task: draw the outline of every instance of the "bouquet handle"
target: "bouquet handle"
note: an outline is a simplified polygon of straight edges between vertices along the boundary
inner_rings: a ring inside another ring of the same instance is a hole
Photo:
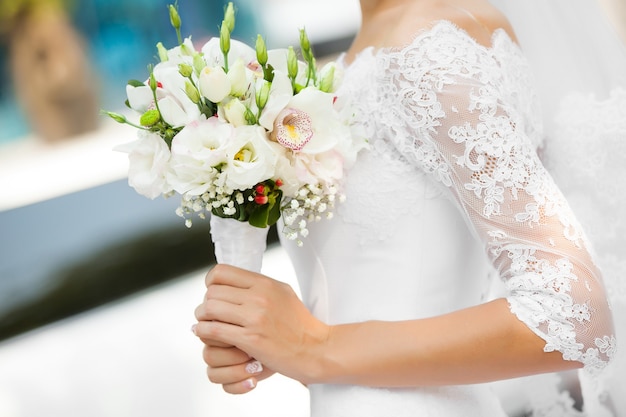
[[[212,240],[214,244],[214,249],[217,262],[234,266],[256,272],[260,272],[262,265],[263,255],[266,249],[269,227],[261,228],[253,226],[246,222],[242,222],[231,218],[223,218],[213,215],[210,217],[210,231]]]

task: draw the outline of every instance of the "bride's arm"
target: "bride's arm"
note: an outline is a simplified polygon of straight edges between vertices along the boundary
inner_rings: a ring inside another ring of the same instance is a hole
[[[453,385],[493,381],[528,375],[576,368],[583,366],[578,362],[564,361],[561,354],[557,352],[547,353],[543,351],[544,342],[511,314],[505,299],[499,299],[489,303],[433,318],[400,322],[369,322],[331,327],[330,335],[323,349],[321,364],[318,368],[320,375],[314,374],[316,380],[337,383],[345,383],[392,387]]]
[[[449,314],[431,318],[398,322],[375,321],[329,326],[312,317],[290,287],[267,277],[221,264],[207,274],[208,298],[195,312],[199,322],[194,331],[202,338],[219,340],[234,345],[278,372],[305,383],[345,383],[374,386],[426,386],[474,383],[579,367],[580,362],[564,361],[559,353],[543,351],[544,342],[532,332],[511,313],[506,301],[502,299]],[[242,381],[249,377],[241,368],[225,367],[221,372],[225,381]]]

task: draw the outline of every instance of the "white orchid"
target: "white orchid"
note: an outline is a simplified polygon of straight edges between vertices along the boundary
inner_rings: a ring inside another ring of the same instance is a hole
[[[277,116],[289,103],[293,96],[293,90],[289,79],[286,73],[278,70],[275,70],[269,93],[269,98],[262,111],[258,123],[270,132],[273,130],[275,121]],[[263,81],[264,80],[260,80],[259,83]]]
[[[314,87],[307,87],[298,94],[294,95],[286,106],[287,111],[282,113],[282,118],[278,117],[275,121],[273,136],[279,143],[297,142],[298,146],[293,148],[304,153],[315,154],[327,151],[333,148],[340,142],[350,137],[349,128],[339,116],[338,112],[334,108],[334,95],[323,92]],[[294,137],[302,134],[307,135],[306,138]],[[300,129],[297,125],[309,127]]]

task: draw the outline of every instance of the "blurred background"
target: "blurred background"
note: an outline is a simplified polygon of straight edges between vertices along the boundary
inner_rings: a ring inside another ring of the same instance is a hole
[[[177,198],[150,200],[136,194],[126,183],[127,155],[112,151],[115,145],[134,140],[135,131],[99,115],[100,110],[123,111],[126,80],[147,78],[147,65],[157,63],[156,42],[175,47],[176,37],[167,12],[168,0],[0,0],[0,417],[47,416],[221,416],[306,416],[306,390],[292,381],[275,377],[246,398],[227,396],[205,379],[199,345],[188,330],[193,321],[193,310],[202,295],[204,273],[214,261],[207,224],[198,222],[189,230],[173,212],[178,205]],[[270,49],[298,43],[298,28],[305,27],[318,57],[331,57],[347,48],[360,22],[357,0],[237,0],[237,23],[233,37],[252,44],[257,33],[263,33]],[[216,35],[226,1],[218,0],[178,0],[184,35],[191,35],[196,46]],[[276,231],[272,229],[263,271],[296,286],[290,265],[277,243]],[[626,38],[626,8],[623,0],[602,0],[620,33]]]
[[[179,203],[177,198],[150,200],[137,194],[126,183],[127,155],[113,150],[116,145],[132,141],[137,131],[100,115],[101,109],[125,113],[125,86],[128,79],[147,79],[149,64],[157,64],[157,41],[169,48],[177,43],[166,6],[175,0],[0,0],[0,417],[47,416],[171,416],[250,415],[254,408],[273,416],[297,416],[306,413],[306,389],[284,378],[274,378],[256,394],[237,401],[206,380],[200,346],[189,330],[194,320],[193,310],[203,295],[203,277],[214,260],[207,222],[196,221],[190,230],[174,212]],[[237,23],[232,37],[253,45],[257,33],[263,33],[270,48],[298,44],[298,29],[305,26],[319,58],[334,54],[346,48],[358,25],[357,1],[340,5],[326,0],[311,2],[288,0],[237,0]],[[197,48],[217,34],[226,0],[179,0],[183,36],[191,36]],[[296,286],[290,265],[276,244],[276,231],[271,230],[264,271]]]

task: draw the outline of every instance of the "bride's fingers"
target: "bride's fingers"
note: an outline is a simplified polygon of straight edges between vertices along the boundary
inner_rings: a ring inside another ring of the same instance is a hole
[[[200,320],[193,328],[194,334],[202,340],[211,341],[211,343],[219,342],[229,346],[237,346],[236,342],[241,339],[240,333],[242,328],[238,326],[218,321],[206,321]]]
[[[244,394],[249,392],[253,390],[258,382],[253,376],[245,380],[230,384],[221,384],[224,391],[230,394]]]
[[[248,354],[235,347],[225,347],[205,346],[203,350],[203,359],[206,364],[214,368],[248,363],[251,359]]]
[[[246,378],[245,380],[239,381],[232,383],[222,384],[223,390],[228,393],[233,394],[244,394],[253,390],[259,382],[271,376],[275,372],[268,370],[263,370],[260,374]]]
[[[198,321],[206,321],[217,320],[228,323],[238,324],[242,323],[246,311],[238,305],[220,300],[210,299],[212,300],[207,300],[200,304],[195,310],[195,316]]]
[[[227,385],[240,383],[249,384],[253,381],[254,383],[246,388],[253,389],[257,382],[263,375],[264,369],[261,363],[253,359],[245,363],[237,365],[218,367],[207,367],[207,375],[210,381],[218,384]]]
[[[201,340],[205,345],[213,347],[226,348],[231,348],[234,347],[230,344],[228,344],[214,340],[202,339]]]
[[[254,282],[254,277],[251,277],[251,272],[226,264],[217,264],[211,269],[210,269],[205,277],[205,285],[208,287],[214,284],[221,284],[239,288],[249,288]]]
[[[207,289],[205,293],[205,300],[212,299],[216,299],[235,304],[240,304],[245,294],[245,289],[219,284],[211,284]]]

